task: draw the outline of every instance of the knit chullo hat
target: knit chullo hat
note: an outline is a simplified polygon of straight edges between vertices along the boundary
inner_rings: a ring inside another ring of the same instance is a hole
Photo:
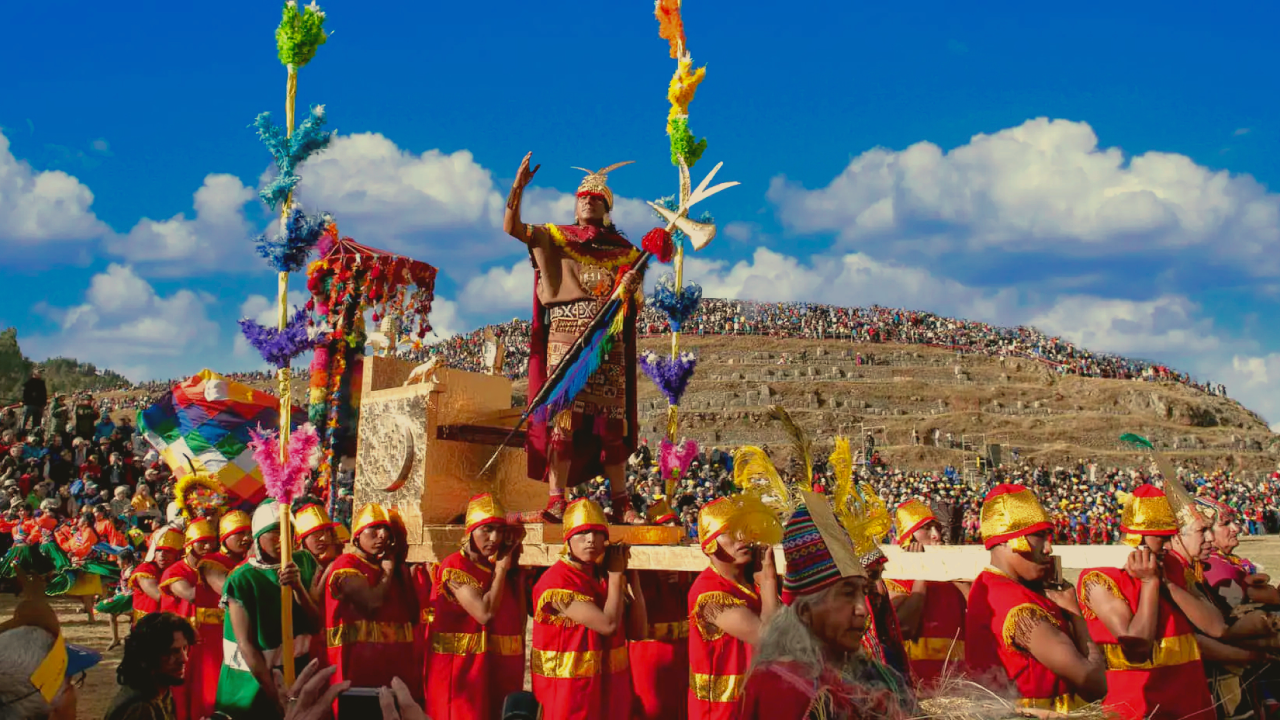
[[[784,530],[782,543],[786,562],[786,571],[783,581],[782,600],[790,605],[796,598],[820,592],[847,577],[865,577],[865,571],[854,550],[853,544],[837,519],[827,499],[820,494],[804,492],[804,499],[789,519]]]

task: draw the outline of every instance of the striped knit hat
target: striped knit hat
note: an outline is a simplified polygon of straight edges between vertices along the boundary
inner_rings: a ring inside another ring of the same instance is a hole
[[[821,509],[830,517],[830,522],[818,523],[811,513],[808,504],[800,504],[788,521],[783,534],[783,548],[786,561],[786,571],[783,581],[782,601],[789,605],[798,597],[817,593],[833,585],[847,575],[862,575],[861,566],[854,561],[846,561],[845,566],[853,571],[843,571],[833,552],[851,560],[853,556],[852,542],[835,520],[829,505]]]

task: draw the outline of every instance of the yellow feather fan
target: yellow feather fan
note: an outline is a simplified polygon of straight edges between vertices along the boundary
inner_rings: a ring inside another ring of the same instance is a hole
[[[798,426],[785,408],[772,404],[768,409],[771,417],[779,421],[790,438],[794,452],[804,469],[804,475],[801,479],[801,484],[807,484],[813,482],[813,469],[811,445],[808,438],[803,429]]]
[[[834,451],[828,459],[836,475],[836,483],[833,493],[833,503],[837,516],[849,534],[858,557],[864,561],[879,554],[878,543],[892,529],[892,520],[884,502],[869,483],[855,484],[853,458],[848,437],[836,437]]]

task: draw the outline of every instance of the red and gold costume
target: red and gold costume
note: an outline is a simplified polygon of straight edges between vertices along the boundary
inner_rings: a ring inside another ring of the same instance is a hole
[[[160,582],[161,592],[160,610],[173,613],[188,619],[196,630],[197,642],[189,647],[186,680],[183,686],[172,688],[179,720],[200,720],[211,715],[214,709],[218,681],[223,658],[223,627],[224,611],[220,606],[221,595],[212,589],[204,579],[202,568],[212,565],[228,572],[231,568],[230,560],[217,553],[210,553],[193,562],[190,553],[164,571]],[[188,549],[194,544],[203,540],[217,540],[216,528],[210,520],[198,520],[190,523],[186,531],[184,548]],[[173,584],[184,580],[196,590],[194,602],[184,600],[173,593]]]
[[[430,602],[431,615],[425,664],[426,714],[434,720],[495,720],[501,716],[503,699],[523,688],[525,610],[519,584],[512,582],[503,586],[503,595],[488,624],[482,626],[459,603],[454,594],[458,586],[471,586],[483,595],[491,591],[494,569],[487,561],[475,562],[462,551],[449,555],[435,569]],[[506,512],[493,496],[486,493],[470,500],[466,515],[466,542],[470,543],[471,532],[487,525],[505,525]]]
[[[1087,622],[1091,636],[1103,651],[1107,662],[1107,695],[1103,702],[1105,708],[1122,720],[1177,720],[1181,718],[1209,720],[1215,716],[1207,678],[1193,627],[1183,612],[1167,597],[1160,596],[1156,636],[1150,657],[1138,662],[1126,657],[1117,640],[1089,605],[1088,598],[1093,589],[1100,588],[1126,602],[1132,612],[1137,613],[1142,583],[1120,568],[1095,568],[1082,571],[1078,591],[1082,613]],[[1122,532],[1140,542],[1143,536],[1170,537],[1177,534],[1177,522],[1164,492],[1150,484],[1138,487],[1124,505],[1120,526]],[[1182,569],[1178,561],[1167,555],[1164,570],[1180,574]]]
[[[996,569],[988,568],[977,577],[970,591],[966,623],[966,660],[972,676],[987,681],[1006,679],[1019,694],[1018,706],[1066,713],[1086,705],[1069,684],[1036,659],[1027,647],[1028,635],[1040,622],[1048,622],[1070,637],[1070,623],[1064,611],[1046,597]],[[991,490],[983,501],[980,524],[985,546],[989,549],[1004,542],[1019,553],[1031,551],[1025,536],[1045,530],[1052,530],[1052,523],[1031,491],[1019,485],[1001,484]]]
[[[611,636],[604,636],[579,624],[562,613],[573,602],[591,603],[603,609],[607,598],[607,588],[594,567],[588,567],[567,554],[548,569],[534,587],[534,616],[531,663],[532,687],[547,720],[589,720],[631,717],[632,691],[625,632],[620,628]],[[606,521],[601,508],[589,499],[580,499],[567,506],[563,522],[566,551],[569,538],[582,532],[607,531]]]
[[[688,715],[691,720],[733,720],[740,716],[740,701],[752,655],[751,646],[716,627],[709,619],[730,608],[744,607],[759,616],[763,610],[758,588],[748,588],[720,574],[713,566],[701,572],[694,581],[688,594],[688,609],[690,625],[689,643]],[[720,498],[704,506],[699,514],[699,537],[704,553],[712,556],[718,547],[717,540],[721,535],[732,531],[737,510],[732,498]]]
[[[227,548],[226,541],[230,536],[244,532],[251,532],[251,518],[246,512],[239,510],[234,510],[224,515],[219,522],[218,538],[224,554],[229,558],[233,558],[233,553]],[[250,553],[246,552],[238,561],[236,565],[242,564],[248,560]]]
[[[411,672],[404,667],[414,656],[414,623],[419,619],[411,587],[394,580],[375,616],[367,617],[350,601],[340,601],[336,593],[336,584],[347,578],[357,579],[372,588],[378,585],[383,575],[383,568],[351,552],[339,556],[329,568],[323,599],[327,658],[329,664],[338,668],[332,682],[351,681],[353,687],[375,688],[389,685],[393,677],[414,678],[421,670],[416,668]],[[381,525],[391,527],[390,516],[380,505],[370,504],[360,510],[353,522],[352,535],[357,538],[363,530]],[[411,681],[407,683],[415,696],[420,695],[421,688]]]
[[[183,534],[167,526],[154,531],[148,559],[136,566],[128,579],[129,587],[133,593],[133,618],[135,622],[150,613],[160,611],[160,601],[152,598],[141,588],[141,581],[145,579],[153,580],[159,583],[163,576],[154,558],[154,553],[164,549],[182,553],[184,541]]]
[[[607,221],[603,228],[586,225],[526,225],[524,234],[536,275],[530,348],[528,398],[534,398],[562,358],[603,307],[623,274],[642,254]],[[572,457],[566,484],[569,488],[600,474],[601,467],[624,462],[635,446],[637,430],[635,373],[637,298],[627,298],[626,323],[618,341],[568,409],[547,421],[531,420],[526,438],[529,478],[545,481],[551,454]],[[600,196],[611,209],[614,196],[606,184],[607,173],[626,162],[587,175],[577,193]]]
[[[954,672],[960,669],[965,657],[965,629],[967,601],[963,592],[952,582],[927,581],[925,585],[925,598],[917,637],[904,642],[912,676],[922,685],[929,685],[937,681],[943,674],[944,669]],[[898,544],[904,548],[910,544],[916,531],[937,519],[930,508],[917,500],[911,500],[899,506],[895,512]],[[911,580],[885,580],[891,593],[910,594],[915,582]]]
[[[688,596],[694,579],[690,573],[655,572],[641,586],[649,622],[645,640],[631,640],[628,647],[635,698],[631,718],[638,720],[684,720],[688,715],[689,696],[685,689],[690,670]]]

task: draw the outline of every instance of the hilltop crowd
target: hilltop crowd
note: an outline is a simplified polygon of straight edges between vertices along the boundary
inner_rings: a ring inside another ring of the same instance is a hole
[[[1188,375],[1158,364],[1085,350],[1062,338],[1048,335],[1032,327],[1002,328],[983,323],[939,316],[931,313],[874,306],[863,308],[792,302],[772,303],[707,298],[702,301],[694,317],[683,326],[682,332],[693,335],[759,336],[794,339],[845,340],[860,343],[893,343],[927,345],[992,356],[1020,357],[1043,362],[1059,374],[1116,379],[1176,382],[1215,395],[1226,396],[1225,385],[1195,381]],[[409,354],[415,360],[441,355],[454,367],[476,371],[485,368],[483,331],[489,330],[505,344],[506,356],[502,371],[510,378],[522,377],[527,366],[531,323],[515,320],[464,335],[455,336]],[[646,306],[637,324],[641,336],[661,336],[671,331],[665,315]]]

